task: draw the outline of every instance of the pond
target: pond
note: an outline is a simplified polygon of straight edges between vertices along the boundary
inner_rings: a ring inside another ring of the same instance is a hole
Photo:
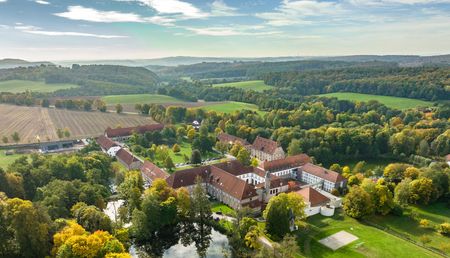
[[[166,229],[161,232],[150,242],[140,246],[133,244],[130,248],[130,254],[134,257],[153,257],[176,258],[190,258],[201,257],[198,253],[202,253],[202,257],[214,258],[224,257],[224,250],[229,251],[229,244],[227,236],[215,230],[208,225],[204,225],[189,223],[180,223],[177,225]],[[104,211],[114,222],[118,217],[118,209],[124,204],[123,200],[109,201],[107,207]],[[125,227],[132,226],[129,222]]]
[[[207,248],[205,257],[212,258],[219,258],[224,257],[224,250],[228,250],[226,251],[229,252],[229,248],[227,236],[222,234],[216,230],[212,229],[210,235],[211,239],[209,243],[209,247]],[[182,244],[183,240],[180,239],[176,244],[171,246],[163,252],[162,257],[165,258],[193,258],[200,257],[197,252],[197,248],[195,242],[193,242],[187,245]],[[132,257],[140,258],[143,257],[148,257],[147,253],[134,245],[130,249],[130,253]]]

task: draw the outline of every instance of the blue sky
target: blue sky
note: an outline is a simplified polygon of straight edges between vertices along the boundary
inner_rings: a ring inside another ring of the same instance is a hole
[[[367,54],[412,54],[429,55],[450,53],[450,0],[349,0],[329,1],[305,0],[88,0],[0,0],[0,58],[12,57],[33,60],[131,59],[185,55],[202,56],[252,57],[261,56],[313,56]]]

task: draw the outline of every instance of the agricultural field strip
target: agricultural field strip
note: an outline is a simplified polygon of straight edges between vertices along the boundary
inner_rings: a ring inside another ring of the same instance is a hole
[[[6,136],[10,137],[13,132],[17,131],[21,139],[20,143],[37,142],[36,136],[39,136],[41,141],[46,141],[48,137],[51,140],[58,140],[56,132],[57,128],[68,128],[71,134],[71,138],[79,138],[96,136],[102,134],[107,127],[126,126],[134,126],[144,124],[155,123],[151,118],[137,115],[121,115],[108,113],[92,112],[73,111],[52,109],[48,109],[39,107],[24,107],[9,105],[0,105],[0,121],[2,121],[0,128],[0,137]]]

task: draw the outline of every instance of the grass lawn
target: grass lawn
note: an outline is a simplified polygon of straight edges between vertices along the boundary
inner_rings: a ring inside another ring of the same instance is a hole
[[[52,92],[61,89],[66,89],[70,88],[79,87],[78,85],[72,84],[47,84],[42,81],[36,81],[16,80],[10,80],[6,81],[0,81],[0,92],[11,92],[13,93],[24,92],[28,90],[35,92]]]
[[[232,82],[228,83],[214,84],[213,87],[229,87],[238,88],[246,90],[252,90],[260,92],[273,88],[274,87],[265,84],[263,80],[252,80],[254,81],[250,81]]]
[[[425,107],[433,105],[433,102],[425,101],[414,99],[397,97],[389,96],[375,95],[355,93],[339,92],[335,93],[332,93],[317,95],[323,97],[335,97],[341,100],[362,101],[366,102],[370,100],[376,100],[385,105],[389,107],[402,110],[416,107],[421,106]]]
[[[164,95],[150,94],[133,94],[129,95],[111,95],[102,97],[102,100],[106,102],[106,104],[110,105],[117,104],[148,104],[155,103],[153,104],[174,103],[180,103],[184,102],[184,101],[168,96]]]
[[[338,163],[343,167],[344,166],[349,166],[351,170],[353,169],[356,164],[360,161],[365,161],[366,163],[366,165],[364,167],[365,170],[371,170],[379,166],[383,168],[384,170],[384,167],[391,163],[404,163],[396,160],[390,159],[377,158],[377,159],[357,160],[345,161],[345,160]],[[324,164],[328,167],[332,164]]]
[[[5,155],[5,150],[1,149],[0,152],[0,168],[6,169],[8,165],[12,163],[18,158],[23,157],[21,156],[25,156],[28,154],[21,154]]]
[[[211,207],[212,212],[222,212],[224,215],[231,216],[235,217],[236,216],[236,212],[231,208],[225,204],[218,202],[212,202]]]
[[[404,240],[396,237],[376,228],[362,224],[356,220],[346,216],[339,210],[336,215],[330,218],[318,215],[307,218],[307,222],[310,226],[308,230],[299,232],[299,242],[302,254],[308,257],[395,257],[399,258],[404,257],[410,258],[435,257],[439,257],[438,255]],[[342,230],[344,230],[358,237],[359,239],[335,251],[333,251],[318,242],[320,240]]]
[[[434,228],[437,225],[446,222],[450,222],[450,209],[443,203],[436,203],[426,206],[418,206],[412,207],[413,211],[417,212],[419,219],[416,221],[409,217],[409,212],[405,213],[404,216],[396,216],[392,215],[384,216],[372,216],[369,220],[383,226],[395,231],[419,243],[420,243],[420,237],[424,235],[428,236],[431,241],[427,246],[446,252],[447,255],[450,255],[450,250],[446,250],[442,248],[446,243],[448,248],[450,248],[450,240],[449,238],[438,233]],[[419,226],[420,219],[427,219],[431,222],[429,228],[423,228]]]
[[[185,155],[189,157],[190,157],[192,152],[191,145],[190,143],[183,141],[180,145],[179,143],[180,148],[180,152],[178,153],[174,153],[171,148],[170,151],[170,157],[171,157],[174,164],[181,163],[185,163],[184,156]]]
[[[172,150],[172,146],[170,146],[169,154],[174,164],[181,163],[185,163],[184,156],[185,155],[190,158],[192,153],[192,150],[191,143],[184,141],[180,144],[179,142],[178,144],[180,147],[180,152],[175,154]],[[215,152],[211,152],[205,155],[202,155],[202,160],[219,157],[221,155]],[[183,167],[184,170],[188,167]]]
[[[266,112],[262,111],[259,111],[257,106],[256,105],[247,103],[230,101],[230,102],[221,103],[217,104],[213,104],[200,107],[207,111],[214,111],[222,113],[232,113],[236,111],[245,109],[255,111],[262,115]]]

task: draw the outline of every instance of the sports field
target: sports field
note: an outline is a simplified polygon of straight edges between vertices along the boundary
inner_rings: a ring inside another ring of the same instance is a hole
[[[61,89],[66,89],[70,88],[79,87],[78,85],[70,84],[46,84],[45,82],[39,81],[14,80],[10,80],[6,81],[0,81],[0,92],[11,92],[13,93],[24,92],[28,90],[35,92],[52,92]]]
[[[336,93],[332,93],[317,95],[323,97],[335,97],[341,100],[357,101],[366,102],[370,100],[376,100],[381,103],[389,107],[402,110],[421,106],[425,107],[433,105],[433,102],[414,99],[397,97],[389,96],[375,95],[355,93],[339,92]]]
[[[403,258],[441,257],[440,256],[423,248],[376,228],[364,224],[354,219],[344,215],[342,211],[338,210],[336,215],[330,218],[319,215],[315,215],[306,219],[309,226],[308,232],[299,232],[298,236],[302,254],[307,257],[396,257]],[[334,251],[318,242],[320,240],[343,230],[346,231],[359,239],[349,244]]]
[[[252,90],[260,92],[266,90],[273,88],[274,87],[265,84],[264,81],[260,80],[252,80],[254,81],[250,81],[232,82],[228,83],[214,84],[213,87],[229,87],[238,88],[246,90]]]
[[[166,95],[148,94],[132,94],[130,95],[114,95],[106,96],[102,97],[102,100],[106,102],[107,105],[120,104],[150,104],[155,103],[153,104],[175,103],[181,103],[185,101],[183,101]]]

